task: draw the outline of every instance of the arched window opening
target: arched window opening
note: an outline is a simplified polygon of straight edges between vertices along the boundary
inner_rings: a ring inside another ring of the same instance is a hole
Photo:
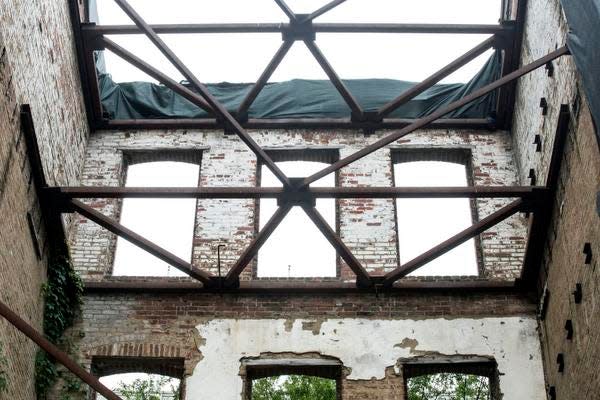
[[[121,215],[121,223],[128,228],[185,260],[190,261],[192,256],[193,235],[196,211],[196,199],[146,199],[128,198],[123,200]],[[199,179],[199,165],[185,162],[160,161],[139,163],[128,166],[125,186],[134,187],[197,187]],[[186,276],[185,274],[119,236],[117,243],[113,268],[113,275],[128,276]]]
[[[149,400],[182,400],[181,387],[181,380],[163,375],[144,373],[121,373],[105,376],[100,378],[100,382],[110,389],[125,400],[136,400],[140,399]],[[96,400],[107,400],[101,395],[96,393]]]
[[[257,259],[257,277],[282,277],[286,278],[303,277],[333,277],[337,276],[336,254],[335,250],[300,207],[293,207],[286,217],[259,251]],[[312,161],[284,161],[276,163],[288,177],[306,177],[326,167],[327,163]],[[330,225],[332,229],[336,230],[336,204],[334,199],[317,199],[316,208]],[[259,209],[259,227],[261,230],[277,208],[277,201],[273,199],[261,199]],[[261,186],[266,187],[282,186],[280,182],[267,167],[261,166]],[[335,187],[335,174],[331,173],[310,185],[314,187]]]
[[[448,199],[397,199],[397,215],[400,264],[404,264],[474,223],[471,202],[468,198],[450,198]],[[399,187],[406,186],[468,186],[467,170],[464,164],[454,162],[438,161],[410,161],[394,163],[395,185]],[[477,275],[479,271],[476,252],[475,241],[471,239],[412,273],[413,276],[464,276]]]
[[[301,400],[306,399],[337,400],[337,385],[336,380],[316,376],[306,375],[281,375],[261,378],[252,381],[252,400],[265,400],[278,399]]]

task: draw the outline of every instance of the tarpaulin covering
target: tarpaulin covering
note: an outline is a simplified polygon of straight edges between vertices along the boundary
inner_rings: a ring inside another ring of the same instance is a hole
[[[342,118],[350,116],[350,109],[330,81],[324,80],[294,80],[276,83],[267,83],[249,109],[248,117],[265,119],[286,118]],[[99,73],[99,84],[102,104],[110,119],[155,119],[178,118],[199,118],[208,117],[207,113],[165,86],[146,82],[115,83],[108,74]],[[434,86],[399,108],[387,116],[393,118],[418,118],[426,115],[463,97],[500,77],[501,63],[501,55],[497,50],[477,74],[468,83],[448,84],[439,84]],[[376,111],[416,83],[387,79],[356,79],[343,81],[365,111]],[[235,111],[253,84],[249,83],[221,83],[207,85],[209,91],[229,110]],[[492,92],[448,114],[444,118],[487,118],[494,115],[496,105],[496,93]]]
[[[600,21],[600,0],[560,0],[566,16],[569,27],[568,41],[567,44],[571,53],[574,57],[576,65],[583,78],[584,89],[593,118],[596,125],[596,135],[600,146],[600,133],[598,129],[600,122]]]

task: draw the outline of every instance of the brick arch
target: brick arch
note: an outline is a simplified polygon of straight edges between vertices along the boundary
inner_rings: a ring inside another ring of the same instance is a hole
[[[177,377],[191,375],[195,366],[203,357],[191,339],[188,343],[174,343],[172,339],[136,341],[121,341],[114,337],[111,343],[98,345],[84,350],[86,358],[91,361],[92,370],[96,371],[98,362],[104,365],[98,371],[105,375],[117,373],[135,372],[158,373],[164,375],[173,376],[174,370],[178,373]],[[154,362],[163,361],[167,366],[164,372],[160,372],[162,367],[154,367]],[[180,360],[181,366],[177,363],[173,360]],[[121,371],[107,373],[104,371]]]

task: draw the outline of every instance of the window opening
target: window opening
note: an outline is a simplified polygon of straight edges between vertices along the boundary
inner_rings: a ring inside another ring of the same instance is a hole
[[[471,225],[473,219],[470,199],[464,198],[453,198],[451,199],[397,199],[397,212],[399,251],[401,265],[407,262]],[[460,163],[436,161],[409,161],[394,164],[395,186],[468,186],[466,166]],[[475,244],[475,240],[471,239],[412,273],[408,276],[463,276],[478,275],[478,267]]]
[[[409,378],[407,382],[407,400],[428,400],[432,399],[445,400],[491,400],[490,379],[489,377],[470,374],[445,372],[447,373],[426,374]]]
[[[337,276],[336,254],[335,250],[308,217],[300,207],[293,207],[288,214],[259,251],[257,261],[257,277],[333,277]],[[326,167],[327,163],[312,161],[283,161],[276,164],[289,177],[306,177]],[[317,199],[316,208],[335,231],[336,228],[336,204],[334,199]],[[261,199],[259,203],[259,227],[261,230],[277,208],[277,201],[273,199]],[[261,186],[266,187],[282,186],[280,182],[267,167],[261,166]],[[330,174],[310,185],[314,187],[335,187],[335,174]]]
[[[192,253],[193,235],[196,211],[196,199],[144,199],[128,198],[123,200],[121,215],[121,223],[128,228],[185,260],[190,261]],[[181,162],[162,161],[141,163],[128,166],[125,186],[134,187],[197,187],[199,178],[199,165]],[[118,236],[112,275],[129,276],[185,276],[187,275],[122,238]]]
[[[298,400],[310,399],[319,400],[337,400],[337,385],[335,380],[316,376],[302,375],[280,375],[256,379],[252,381],[252,400],[270,400],[275,399]]]
[[[170,377],[156,374],[140,373],[120,373],[99,378],[99,381],[125,400],[181,400],[181,383],[180,379]],[[107,400],[102,395],[96,394],[96,400]]]

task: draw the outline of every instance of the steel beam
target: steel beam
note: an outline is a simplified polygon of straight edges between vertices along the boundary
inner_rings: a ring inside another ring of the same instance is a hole
[[[506,34],[514,32],[514,27],[506,25],[466,24],[409,24],[387,23],[312,23],[312,29],[317,33],[388,33],[393,34],[400,33],[433,34]],[[158,34],[196,34],[219,33],[281,33],[290,28],[290,23],[222,23],[220,24],[153,24],[149,26]],[[134,25],[96,25],[94,26],[82,26],[82,31],[88,37],[104,35],[122,35],[143,34],[142,30]]]
[[[274,0],[275,2],[279,7],[291,21],[296,21],[296,16],[295,14],[287,4],[284,0]]]
[[[58,362],[64,366],[75,375],[108,400],[123,400],[119,396],[105,386],[94,376],[81,367],[64,352],[59,349],[28,323],[20,317],[0,300],[0,314],[12,325],[35,343]]]
[[[104,38],[100,41],[108,50],[155,79],[195,105],[203,109],[212,115],[214,114],[213,110],[201,96],[187,88],[178,82],[170,78],[165,74],[161,72],[130,52],[108,38]]]
[[[247,129],[306,129],[310,128],[333,129],[367,129],[371,130],[404,128],[414,123],[416,119],[386,118],[379,122],[353,121],[349,118],[261,118],[257,119],[251,118],[246,121],[239,119],[240,124]],[[185,129],[189,128],[200,129],[223,129],[224,123],[213,118],[176,118],[174,119],[157,119],[109,120],[100,125],[99,129]],[[490,119],[440,119],[429,124],[430,129],[481,129],[490,130],[495,129],[495,122]]]
[[[307,47],[324,71],[351,110],[353,115],[361,118],[364,114],[362,109],[358,102],[354,97],[329,63],[314,41],[310,40],[304,40],[304,42]]]
[[[289,212],[292,206],[289,204],[285,204],[279,207],[252,241],[226,275],[224,283],[224,287],[235,287],[239,285],[239,276],[251,260],[258,252],[258,251]]]
[[[540,208],[532,213],[529,220],[529,233],[523,265],[521,272],[520,282],[528,289],[540,290],[540,287],[535,287],[537,280],[540,279],[540,271],[543,260],[543,250],[546,242],[555,204],[559,178],[566,140],[569,130],[571,118],[569,105],[562,104],[560,109],[553,146],[546,182],[548,193]]]
[[[383,118],[398,108],[426,90],[432,87],[437,83],[491,48],[492,48],[496,40],[495,36],[492,36],[447,65],[418,84],[410,88],[393,100],[389,102],[380,109],[377,114],[377,118]]]
[[[368,273],[337,234],[329,225],[327,222],[314,206],[303,205],[302,208],[306,214],[335,249],[349,267],[356,275],[357,279],[356,284],[360,287],[368,287],[372,286],[372,283]]]
[[[433,260],[502,221],[516,213],[524,210],[525,202],[519,199],[502,208],[445,241],[441,243],[396,269],[386,274],[383,282],[384,286],[390,286],[397,280],[402,278]]]
[[[354,282],[332,281],[308,281],[291,278],[284,280],[263,280],[241,281],[239,288],[202,287],[200,284],[191,282],[168,282],[161,280],[132,282],[114,281],[85,282],[84,289],[86,293],[169,293],[202,293],[265,294],[285,294],[296,293],[332,295],[331,294],[373,293],[374,288],[357,287]],[[494,281],[486,280],[464,281],[418,281],[405,280],[396,282],[392,287],[376,289],[378,292],[403,293],[410,291],[427,292],[437,291],[463,293],[468,292],[482,292],[487,293],[496,291],[514,293],[522,293],[521,288],[515,285],[514,281]]]
[[[300,23],[304,23],[313,20],[341,4],[345,2],[347,0],[333,0],[320,8],[316,10],[301,20]]]
[[[564,46],[543,57],[481,88],[459,100],[456,101],[447,106],[440,109],[427,116],[417,120],[412,124],[397,132],[379,140],[363,149],[332,164],[328,167],[304,179],[303,186],[305,187],[323,177],[340,169],[349,164],[370,154],[419,129],[424,127],[443,116],[465,105],[478,98],[483,96],[508,83],[513,81],[530,72],[561,56],[569,53],[568,47]]]
[[[249,91],[238,107],[237,114],[238,116],[245,115],[253,102],[259,94],[275,70],[279,65],[293,44],[293,41],[284,41],[263,72],[253,87]]]
[[[213,284],[212,275],[197,268],[161,247],[125,227],[113,219],[108,217],[79,201],[71,199],[68,203],[73,210],[110,231],[122,237],[137,246],[172,266],[207,285]]]
[[[238,122],[229,112],[189,70],[166,44],[158,35],[125,0],[114,0],[123,10],[161,52],[190,82],[199,92],[217,115],[228,123],[230,127],[240,138],[256,155],[259,160],[266,165],[281,182],[285,186],[289,188],[290,184],[288,179],[275,163],[257,143],[252,139]]]
[[[85,198],[187,198],[210,199],[239,199],[282,198],[288,191],[281,187],[137,187],[83,186],[79,187],[50,187],[45,190],[45,197],[54,198],[59,202],[64,199]],[[306,190],[308,196],[316,198],[336,198],[340,199],[349,198],[521,198],[525,200],[538,200],[546,197],[547,189],[543,187],[533,186],[474,186],[470,187],[325,187],[313,187]]]

